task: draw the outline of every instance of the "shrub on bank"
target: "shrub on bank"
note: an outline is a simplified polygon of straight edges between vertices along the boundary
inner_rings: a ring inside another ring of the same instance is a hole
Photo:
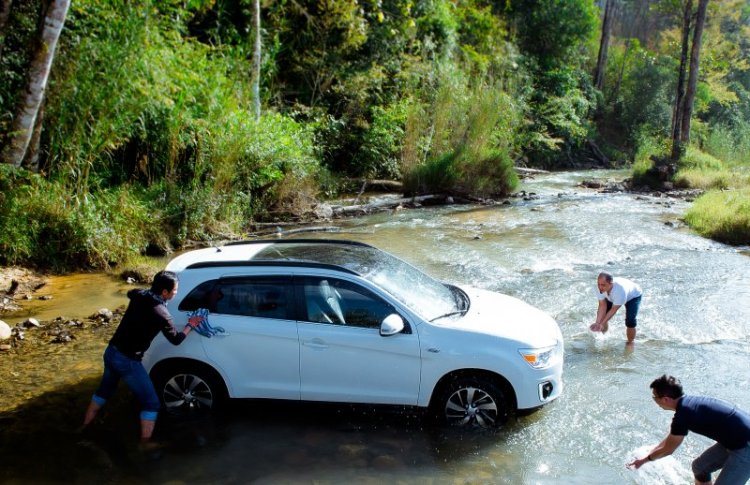
[[[637,149],[633,164],[632,175],[632,183],[634,187],[647,186],[651,188],[656,188],[662,185],[663,181],[654,176],[651,170],[655,164],[651,157],[654,155],[658,157],[664,157],[668,156],[669,152],[667,145],[667,141],[659,137],[648,134],[648,129],[643,129],[637,137]]]
[[[111,264],[124,260],[127,255],[144,251],[156,222],[142,196],[130,186],[88,193],[84,198],[73,195],[62,184],[49,182],[40,176],[23,170],[15,170],[8,166],[0,165],[0,191],[4,210],[0,212],[0,264],[46,266],[56,270],[87,267],[106,268]]]
[[[727,191],[711,191],[698,198],[688,212],[685,218],[686,222],[697,232],[702,236],[730,244],[743,245],[750,244],[750,187],[739,190]]]

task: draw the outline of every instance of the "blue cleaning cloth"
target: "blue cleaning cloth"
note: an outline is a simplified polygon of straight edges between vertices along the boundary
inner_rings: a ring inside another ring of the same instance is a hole
[[[199,335],[208,338],[210,338],[215,335],[221,333],[225,333],[225,330],[221,327],[212,327],[208,320],[209,309],[201,308],[188,313],[188,318],[191,323],[196,319],[200,322],[194,329]]]

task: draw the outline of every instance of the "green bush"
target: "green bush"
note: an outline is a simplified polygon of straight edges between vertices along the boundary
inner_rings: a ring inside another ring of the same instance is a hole
[[[83,197],[70,194],[62,185],[48,182],[38,175],[22,170],[13,170],[8,166],[0,165],[0,185],[4,210],[0,214],[0,264],[25,264],[35,266],[50,267],[57,270],[67,270],[91,267],[106,269],[111,265],[125,260],[127,256],[144,251],[156,221],[141,194],[126,185],[116,189],[90,193]]]
[[[662,183],[651,171],[655,164],[651,156],[666,158],[669,153],[668,141],[655,136],[649,135],[650,129],[641,127],[643,128],[637,136],[637,149],[633,164],[632,175],[632,184],[636,187],[647,186],[653,188],[659,187]]]

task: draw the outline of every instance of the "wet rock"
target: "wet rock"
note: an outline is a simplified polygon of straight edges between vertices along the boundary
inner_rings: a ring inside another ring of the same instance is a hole
[[[101,308],[95,313],[89,317],[93,320],[109,323],[113,317],[113,312],[106,308]]]
[[[0,344],[0,351],[7,351],[11,350],[12,346],[9,344],[3,343],[5,344]]]
[[[34,318],[30,318],[21,323],[22,327],[28,329],[33,328],[39,328],[41,325],[39,321]]]
[[[5,340],[11,337],[11,329],[9,325],[3,321],[0,320],[0,340]]]
[[[60,330],[52,341],[52,343],[65,343],[69,342],[73,339],[75,338],[69,330]]]
[[[584,187],[591,188],[596,188],[596,189],[605,187],[606,186],[605,182],[599,179],[584,179],[581,183],[580,185]]]
[[[44,295],[37,298],[40,300],[51,300],[53,297],[50,295]]]
[[[325,203],[316,204],[313,208],[313,213],[317,219],[331,219],[333,216],[333,209],[330,204]]]
[[[476,240],[481,240],[482,238],[482,236],[480,235],[475,235],[473,239]]]

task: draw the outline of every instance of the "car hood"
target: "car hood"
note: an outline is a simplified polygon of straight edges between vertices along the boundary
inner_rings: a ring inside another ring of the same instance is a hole
[[[493,292],[470,287],[461,286],[461,289],[466,292],[472,302],[468,313],[459,319],[434,323],[441,327],[448,327],[460,330],[488,334],[516,341],[521,344],[537,347],[556,345],[562,338],[561,332],[557,323],[553,318],[544,312],[516,298]]]

